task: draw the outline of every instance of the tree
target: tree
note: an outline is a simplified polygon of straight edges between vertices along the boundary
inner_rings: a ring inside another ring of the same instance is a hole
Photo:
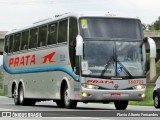
[[[158,18],[158,20],[157,20],[150,25],[148,25],[150,31],[151,30],[160,30],[160,15]]]
[[[160,15],[157,21],[156,19],[155,23],[154,21],[154,26],[155,30],[160,30]]]

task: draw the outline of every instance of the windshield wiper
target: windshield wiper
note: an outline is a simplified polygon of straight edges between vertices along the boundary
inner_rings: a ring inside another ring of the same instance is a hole
[[[133,78],[132,74],[128,71],[126,67],[118,60],[118,58],[115,59],[112,55],[109,60],[107,62],[104,69],[101,74],[101,77],[103,77],[106,71],[111,63],[112,60],[116,62],[117,65],[117,62],[120,64],[125,71],[130,77],[131,78]],[[117,73],[117,69],[116,67],[116,71]]]
[[[132,74],[128,71],[126,67],[117,59],[119,58],[116,58],[116,60],[122,67],[125,71],[130,77],[131,78],[133,78]]]
[[[113,56],[111,56],[109,60],[107,62],[104,69],[101,74],[101,77],[105,75],[104,74],[108,68],[111,63],[112,59],[113,61]]]

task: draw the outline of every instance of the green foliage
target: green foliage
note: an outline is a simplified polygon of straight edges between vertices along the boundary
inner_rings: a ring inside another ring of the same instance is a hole
[[[160,15],[158,19],[159,20],[157,20],[150,25],[148,25],[150,31],[151,30],[160,30]]]
[[[0,89],[0,96],[3,96],[4,95],[3,90],[4,89]]]
[[[154,23],[154,26],[155,30],[160,30],[160,16],[158,21],[157,19]]]
[[[3,87],[3,76],[0,72],[0,89],[4,88]]]
[[[4,95],[3,94],[3,88],[2,90],[3,86],[3,76],[0,72],[0,96]]]
[[[156,72],[159,73],[160,73],[160,61],[157,65],[156,63]]]
[[[154,30],[153,24],[149,25],[148,26],[149,30]]]

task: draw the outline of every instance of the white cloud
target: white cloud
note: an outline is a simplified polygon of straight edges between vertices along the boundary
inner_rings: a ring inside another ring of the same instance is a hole
[[[0,3],[0,21],[1,19],[0,26],[0,31],[4,30],[8,30],[18,28],[21,26],[25,26],[34,22],[40,19],[46,18],[47,17],[52,16],[55,14],[68,12],[77,11],[104,11],[108,12],[108,11],[116,13],[124,13],[127,15],[137,16],[145,23],[151,23],[155,21],[160,15],[160,1],[158,0],[1,0]]]

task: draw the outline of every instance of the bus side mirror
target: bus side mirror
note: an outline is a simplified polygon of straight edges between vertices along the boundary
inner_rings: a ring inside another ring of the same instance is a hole
[[[154,79],[153,79],[156,75],[156,66],[155,62],[156,54],[156,46],[155,42],[152,38],[148,38],[147,37],[150,48],[150,82],[153,82]]]
[[[77,35],[76,40],[76,56],[82,56],[83,54],[83,38],[79,35]]]
[[[152,38],[148,38],[147,37],[150,48],[150,58],[154,58],[155,60],[156,56],[156,46],[155,42]]]

